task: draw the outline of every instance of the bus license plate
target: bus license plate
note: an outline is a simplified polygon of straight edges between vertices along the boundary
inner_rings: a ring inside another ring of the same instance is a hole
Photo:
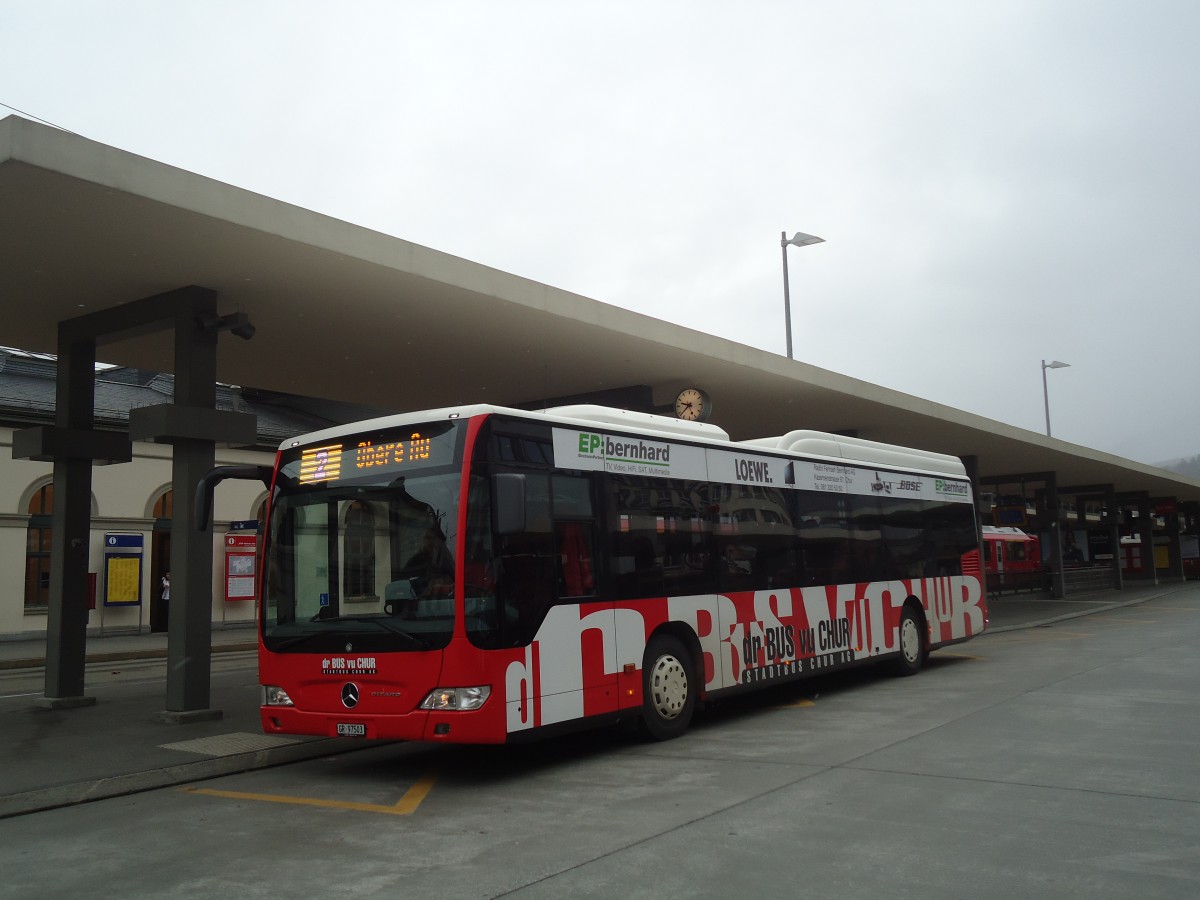
[[[337,734],[340,736],[366,736],[366,724],[337,723]]]

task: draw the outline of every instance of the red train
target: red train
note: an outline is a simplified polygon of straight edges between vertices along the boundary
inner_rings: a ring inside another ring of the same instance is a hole
[[[1044,577],[1038,538],[1028,534],[1016,527],[1001,527],[984,525],[982,529],[984,560],[988,591],[994,593],[1009,591],[1036,590],[1044,586]]]

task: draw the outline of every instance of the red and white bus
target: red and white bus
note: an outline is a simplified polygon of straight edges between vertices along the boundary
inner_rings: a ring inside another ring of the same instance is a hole
[[[955,457],[807,431],[740,443],[715,426],[592,406],[561,407],[538,414],[483,405],[394,416],[306,435],[281,446],[273,474],[259,598],[261,717],[266,732],[492,744],[634,717],[652,738],[667,739],[684,732],[698,703],[781,682],[871,662],[888,662],[902,674],[916,673],[930,650],[979,635],[987,625],[971,485]],[[248,473],[217,469],[203,486]]]

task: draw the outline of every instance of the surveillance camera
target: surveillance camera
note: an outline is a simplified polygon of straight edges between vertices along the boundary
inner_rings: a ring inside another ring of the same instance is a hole
[[[207,330],[228,331],[245,340],[250,340],[256,332],[256,328],[251,324],[248,314],[241,312],[226,314],[214,320],[207,320],[202,323]]]

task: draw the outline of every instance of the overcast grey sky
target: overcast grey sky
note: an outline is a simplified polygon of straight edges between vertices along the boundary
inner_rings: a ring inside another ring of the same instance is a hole
[[[1200,339],[1200,61],[1200,3],[1195,0],[888,0],[625,2],[139,2],[0,0],[0,101],[107,144],[487,265],[769,351],[784,354],[780,232],[810,231],[828,242],[789,252],[797,359],[1031,430],[1044,431],[1041,359],[1072,364],[1048,373],[1054,436],[1149,463],[1200,453],[1195,346]]]

